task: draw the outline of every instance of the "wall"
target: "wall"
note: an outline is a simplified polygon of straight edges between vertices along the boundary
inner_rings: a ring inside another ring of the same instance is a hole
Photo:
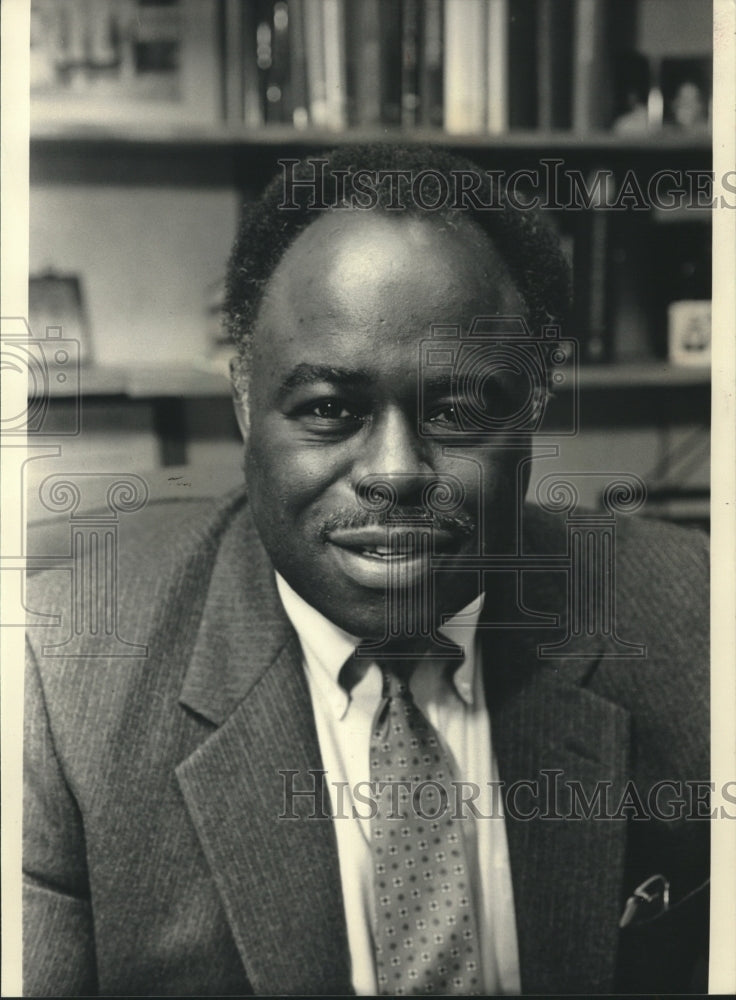
[[[30,191],[30,272],[51,268],[82,275],[92,334],[92,351],[96,365],[146,365],[183,364],[206,349],[204,306],[207,286],[221,277],[235,230],[239,199],[234,189],[182,188],[64,184],[35,184]]]

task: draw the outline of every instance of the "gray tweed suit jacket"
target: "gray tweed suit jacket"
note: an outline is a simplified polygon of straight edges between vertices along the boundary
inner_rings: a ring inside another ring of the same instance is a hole
[[[308,771],[322,766],[298,642],[278,600],[271,567],[250,520],[245,497],[239,493],[223,500],[154,504],[121,528],[118,580],[119,634],[146,647],[146,656],[110,657],[98,639],[81,655],[60,658],[51,647],[69,633],[69,573],[48,571],[29,581],[29,609],[61,615],[61,625],[30,629],[26,689],[25,896],[25,992],[29,995],[127,994],[131,995],[350,994],[350,964],[332,820],[308,819],[309,801],[295,800],[298,820],[283,820],[283,770],[297,770],[309,788]],[[538,658],[538,643],[560,639],[565,627],[565,574],[558,572],[526,573],[523,595],[526,607],[559,616],[560,628],[484,630],[484,661],[494,747],[505,783],[557,774],[559,794],[550,812],[567,815],[571,810],[570,782],[578,781],[589,796],[601,781],[617,803],[632,779],[643,799],[658,780],[707,782],[709,774],[705,545],[698,534],[632,519],[620,525],[617,554],[617,625],[620,637],[648,646],[644,659],[614,659],[590,643],[563,659]],[[706,891],[694,891],[708,876],[708,825],[704,820],[636,818],[636,803],[615,819],[507,816],[523,992],[684,991],[693,980],[707,932]],[[617,925],[627,897],[645,878],[658,872],[668,876],[674,904],[666,915],[621,931]],[[566,531],[553,518],[529,511],[525,516],[525,545],[530,553],[565,553]]]

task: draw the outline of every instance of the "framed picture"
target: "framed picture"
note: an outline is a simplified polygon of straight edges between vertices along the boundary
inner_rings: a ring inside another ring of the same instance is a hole
[[[116,126],[122,124],[202,124],[216,122],[220,111],[220,75],[216,0],[33,0],[31,10],[31,112],[33,125],[63,125],[67,123]]]

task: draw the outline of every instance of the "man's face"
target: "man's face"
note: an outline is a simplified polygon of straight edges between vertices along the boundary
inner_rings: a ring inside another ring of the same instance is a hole
[[[464,216],[449,222],[353,211],[326,214],[301,233],[284,256],[267,289],[256,326],[247,406],[246,477],[255,523],[275,567],[299,595],[344,630],[363,638],[381,638],[385,633],[390,596],[426,584],[427,560],[412,549],[411,529],[394,523],[400,515],[425,516],[426,486],[443,482],[461,490],[460,506],[430,523],[433,568],[435,612],[452,614],[470,601],[478,591],[477,573],[441,568],[447,558],[481,551],[507,548],[515,525],[517,464],[528,451],[505,447],[502,433],[479,443],[465,444],[457,422],[456,391],[449,378],[420,365],[421,345],[435,324],[468,326],[476,315],[523,315],[524,307],[486,235]],[[361,498],[371,476],[389,485],[397,502],[387,525],[386,515],[368,512]],[[483,386],[486,398],[497,390],[490,383]]]

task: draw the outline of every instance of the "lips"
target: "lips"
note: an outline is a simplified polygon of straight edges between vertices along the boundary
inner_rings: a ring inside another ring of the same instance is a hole
[[[405,528],[369,527],[333,530],[327,537],[327,543],[333,556],[338,562],[343,572],[357,583],[372,588],[400,587],[409,585],[429,572],[429,556],[455,550],[458,544],[455,536],[447,531],[428,527]]]

